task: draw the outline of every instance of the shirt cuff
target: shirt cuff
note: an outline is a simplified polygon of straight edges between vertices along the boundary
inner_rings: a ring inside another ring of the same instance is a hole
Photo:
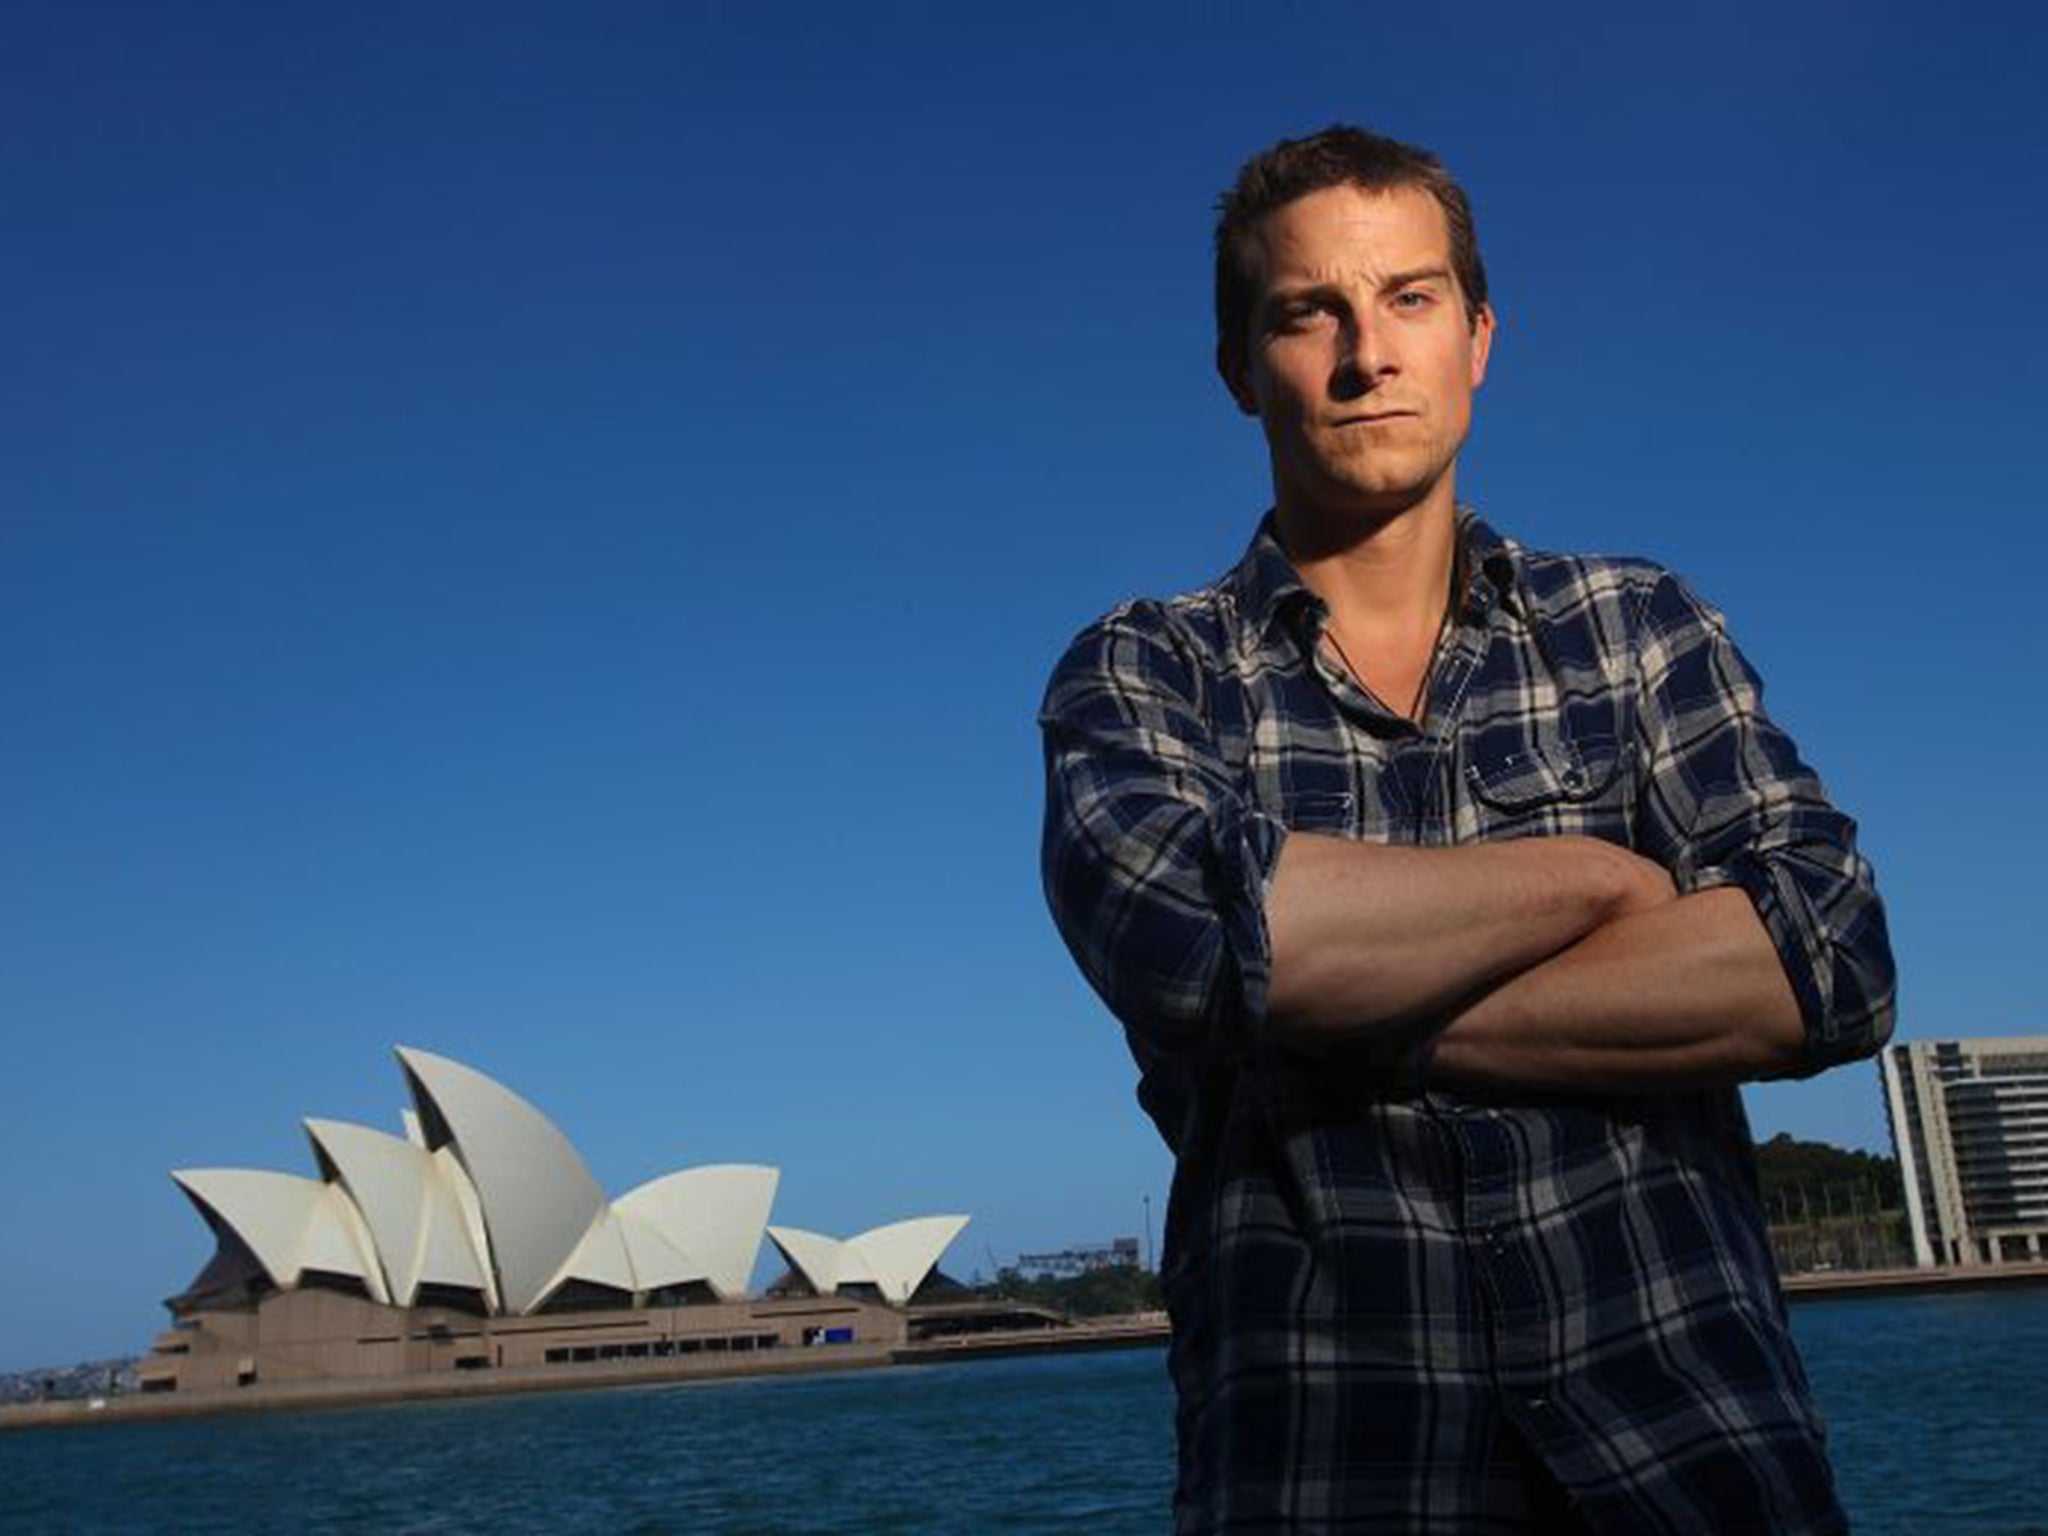
[[[1233,810],[1222,813],[1221,824],[1213,828],[1220,868],[1216,871],[1222,936],[1230,971],[1235,975],[1235,995],[1217,997],[1227,1033],[1238,1039],[1258,1029],[1266,1017],[1271,977],[1271,940],[1266,918],[1267,904],[1287,830],[1278,819],[1259,811]],[[1227,978],[1219,978],[1219,994],[1228,984]]]
[[[1698,871],[1689,887],[1695,892],[1720,886],[1736,886],[1747,894],[1762,921],[1798,1003],[1809,1051],[1813,1051],[1824,1038],[1830,1009],[1831,972],[1818,935],[1818,923],[1796,883],[1778,873],[1772,861],[1745,849],[1722,865]]]

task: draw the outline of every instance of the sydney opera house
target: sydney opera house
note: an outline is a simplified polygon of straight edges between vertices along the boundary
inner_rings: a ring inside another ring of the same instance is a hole
[[[143,1390],[186,1392],[287,1383],[360,1382],[462,1371],[576,1376],[579,1365],[685,1374],[695,1366],[729,1368],[782,1351],[883,1352],[913,1337],[922,1304],[944,1285],[935,1264],[969,1218],[943,1215],[897,1222],[843,1240],[767,1223],[780,1174],[766,1165],[715,1165],[678,1170],[609,1201],[567,1138],[529,1102],[475,1069],[419,1049],[397,1050],[412,1102],[401,1136],[330,1119],[305,1120],[318,1177],[245,1169],[185,1169],[171,1175],[215,1234],[216,1252],[184,1292],[167,1302],[174,1319],[140,1369]],[[780,1253],[788,1272],[760,1296],[748,1289],[764,1234]]]

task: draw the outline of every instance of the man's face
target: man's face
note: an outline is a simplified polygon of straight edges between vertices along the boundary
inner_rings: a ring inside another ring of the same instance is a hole
[[[1406,187],[1380,193],[1340,185],[1304,196],[1269,215],[1255,231],[1260,280],[1242,369],[1225,380],[1242,409],[1261,418],[1271,454],[1276,500],[1285,511],[1385,518],[1415,505],[1438,488],[1449,498],[1454,461],[1469,429],[1472,393],[1483,381],[1493,328],[1490,310],[1471,318],[1451,268],[1447,229],[1441,208],[1426,191]]]

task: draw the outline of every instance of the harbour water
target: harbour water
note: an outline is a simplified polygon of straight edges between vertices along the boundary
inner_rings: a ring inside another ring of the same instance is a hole
[[[0,1434],[0,1530],[42,1533],[527,1533],[1157,1532],[1164,1529],[1172,1460],[1171,1398],[1157,1348],[821,1376]],[[2021,1292],[1863,1298],[1798,1304],[1793,1319],[1831,1435],[1845,1501],[1865,1536],[2048,1536],[2039,1472],[2048,1450],[2048,1289]]]

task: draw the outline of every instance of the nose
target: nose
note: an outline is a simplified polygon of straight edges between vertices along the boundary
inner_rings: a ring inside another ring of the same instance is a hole
[[[1398,371],[1398,366],[1386,328],[1368,311],[1348,320],[1337,332],[1339,350],[1332,381],[1333,394],[1340,399],[1356,398],[1369,392],[1385,379]]]

